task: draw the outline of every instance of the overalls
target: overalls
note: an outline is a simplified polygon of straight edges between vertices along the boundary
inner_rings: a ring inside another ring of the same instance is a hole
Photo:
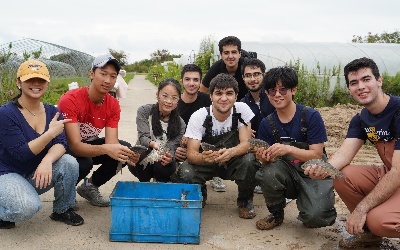
[[[198,165],[191,164],[186,160],[181,164],[177,170],[171,177],[174,182],[199,184],[204,187],[207,180],[210,180],[214,177],[219,177],[225,180],[233,180],[238,186],[239,193],[238,202],[251,199],[254,195],[253,191],[256,185],[255,176],[256,172],[259,168],[259,164],[252,153],[246,153],[246,154],[233,158],[227,162],[223,163],[214,163]],[[230,148],[236,146],[240,143],[239,139],[238,120],[244,121],[240,118],[240,113],[236,113],[236,110],[234,106],[232,117],[232,127],[231,131],[215,136],[211,136],[212,124],[210,110],[207,108],[208,114],[203,125],[206,129],[206,133],[202,140],[204,142],[214,145],[219,148]],[[207,196],[206,192],[202,187],[203,196]]]
[[[334,206],[335,200],[333,189],[333,182],[331,178],[320,180],[312,179],[305,175],[303,170],[300,166],[304,163],[295,158],[290,155],[285,155],[262,167],[256,174],[256,179],[259,183],[262,189],[265,200],[268,208],[271,213],[281,210],[285,207],[285,198],[296,199],[297,208],[299,209],[298,219],[304,223],[316,227],[320,227],[332,225],[336,218],[336,210]],[[308,142],[285,142],[281,141],[278,130],[273,131],[276,126],[272,119],[267,118],[272,129],[276,142],[293,146],[302,149],[309,149]],[[306,129],[301,121],[303,136],[306,135],[307,127]],[[327,159],[324,153],[323,159]],[[277,138],[276,133],[278,133],[279,138]]]

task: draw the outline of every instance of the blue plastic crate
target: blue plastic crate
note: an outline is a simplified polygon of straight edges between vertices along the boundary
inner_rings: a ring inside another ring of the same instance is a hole
[[[176,243],[189,243],[200,244],[200,229],[202,210],[202,197],[200,186],[196,184],[183,184],[144,182],[118,182],[115,187],[110,197],[111,213],[111,218],[110,241],[143,242]]]

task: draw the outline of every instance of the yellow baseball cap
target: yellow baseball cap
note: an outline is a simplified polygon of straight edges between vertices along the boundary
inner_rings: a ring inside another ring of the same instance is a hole
[[[34,59],[23,62],[20,66],[17,73],[17,78],[20,78],[21,81],[25,81],[36,77],[46,80],[48,82],[50,82],[50,75],[47,67],[44,63]]]

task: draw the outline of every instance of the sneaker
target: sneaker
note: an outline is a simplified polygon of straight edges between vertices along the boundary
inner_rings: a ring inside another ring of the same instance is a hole
[[[62,213],[59,213],[53,212],[50,216],[51,219],[57,221],[61,221],[68,225],[76,226],[81,225],[84,223],[84,220],[80,215],[76,214],[72,208],[71,208],[66,211]]]
[[[255,217],[256,215],[253,204],[253,202],[252,200],[248,200],[246,201],[238,201],[239,215],[240,218],[249,219],[251,219]]]
[[[269,216],[263,219],[258,220],[256,223],[256,227],[261,230],[268,230],[272,229],[277,226],[281,225],[283,222],[283,217],[281,218],[275,218],[271,213]]]
[[[254,193],[261,194],[264,192],[262,191],[260,186],[257,185],[254,190]]]
[[[221,178],[217,177],[213,177],[212,181],[211,179],[210,182],[210,183],[213,188],[216,192],[225,192],[226,190],[226,186],[223,182]]]
[[[0,220],[0,229],[10,229],[15,227],[15,222],[6,221]]]
[[[287,204],[291,202],[292,200],[293,202],[293,199],[285,198],[285,203]]]
[[[342,248],[357,248],[374,247],[378,247],[381,245],[382,241],[382,237],[380,237],[376,235],[369,231],[359,235],[354,235],[349,237],[345,239],[341,239],[339,242],[339,246]]]
[[[105,207],[110,206],[110,200],[103,197],[100,193],[97,186],[91,185],[87,185],[87,178],[85,178],[84,182],[78,187],[76,189],[78,194],[82,197],[89,201],[92,205],[96,206]]]

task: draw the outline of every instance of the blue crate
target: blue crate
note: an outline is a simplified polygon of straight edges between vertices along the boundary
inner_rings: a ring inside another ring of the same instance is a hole
[[[123,182],[119,181],[116,185],[110,197],[111,213],[111,218],[110,241],[143,242],[174,243],[185,243],[200,244],[200,229],[202,210],[202,195],[199,184],[181,184],[165,183],[143,182]]]

